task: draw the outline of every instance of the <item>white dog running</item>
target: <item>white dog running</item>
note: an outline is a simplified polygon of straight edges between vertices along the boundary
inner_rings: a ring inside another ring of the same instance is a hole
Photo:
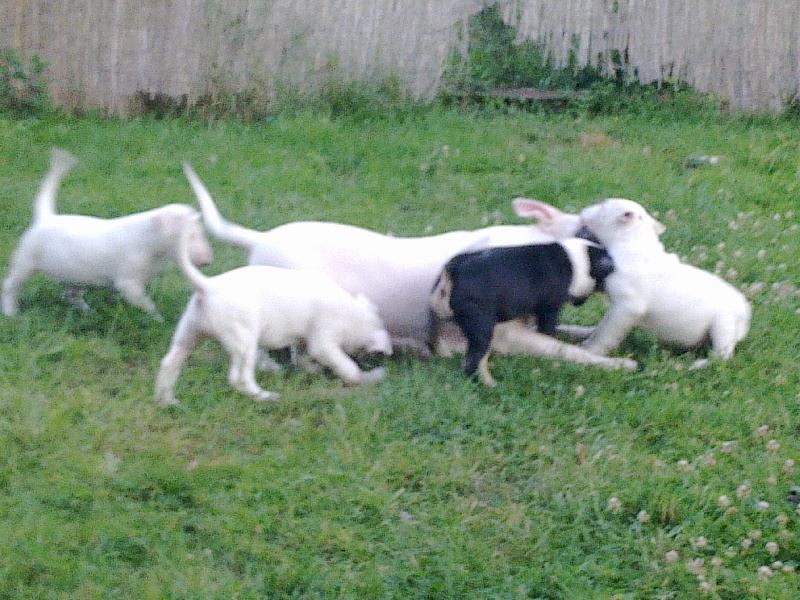
[[[190,205],[174,204],[118,218],[107,219],[78,215],[60,215],[55,213],[55,197],[62,178],[76,163],[76,159],[64,150],[52,149],[51,164],[34,202],[32,223],[19,240],[3,284],[2,309],[7,317],[18,313],[18,296],[21,285],[36,272],[42,272],[65,285],[65,295],[77,308],[89,309],[82,297],[83,286],[114,286],[127,301],[161,320],[154,303],[145,290],[145,285],[154,273],[161,258],[166,256],[175,259],[180,232],[188,225],[191,260],[198,266],[212,261],[212,250],[196,218],[197,213]]]
[[[649,215],[642,206],[631,200],[613,198],[584,209],[580,216],[582,224],[606,247],[615,264],[615,271],[606,279],[605,286],[611,307],[582,346],[590,352],[604,354],[616,348],[631,327],[638,327],[655,334],[660,340],[688,348],[710,341],[712,355],[727,361],[733,354],[736,344],[748,334],[752,310],[743,294],[714,274],[680,262],[677,255],[666,253],[658,237],[665,227]],[[706,360],[695,362],[694,367],[702,366]]]
[[[580,226],[579,217],[534,200],[518,198],[513,201],[514,212],[520,217],[538,219],[537,224],[492,226],[472,231],[456,231],[427,237],[399,238],[348,225],[326,222],[296,222],[285,224],[264,232],[260,232],[227,222],[222,218],[205,186],[189,165],[184,163],[184,170],[199,203],[206,227],[217,238],[245,249],[249,254],[249,263],[315,271],[328,274],[351,294],[364,294],[374,303],[395,344],[424,349],[430,341],[430,313],[428,297],[445,263],[459,252],[491,246],[503,246],[547,242],[574,236]]]
[[[177,404],[173,391],[181,366],[199,340],[207,336],[217,339],[231,356],[228,380],[234,388],[259,400],[279,398],[277,393],[263,390],[256,382],[254,373],[260,347],[278,349],[304,343],[311,358],[330,368],[348,384],[362,384],[377,381],[385,375],[382,367],[365,372],[346,354],[360,350],[392,354],[390,338],[371,303],[363,296],[353,297],[327,276],[321,273],[255,265],[243,267],[209,278],[193,267],[184,251],[179,256],[179,268],[195,291],[176,328],[169,351],[162,360],[155,387],[155,399],[163,404]]]

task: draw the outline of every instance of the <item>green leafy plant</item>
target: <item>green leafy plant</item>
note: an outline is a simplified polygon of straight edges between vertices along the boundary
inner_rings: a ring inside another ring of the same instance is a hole
[[[28,115],[42,112],[50,108],[47,92],[43,77],[43,71],[46,65],[37,55],[33,55],[27,65],[13,49],[0,49],[0,111],[6,111],[21,115]]]

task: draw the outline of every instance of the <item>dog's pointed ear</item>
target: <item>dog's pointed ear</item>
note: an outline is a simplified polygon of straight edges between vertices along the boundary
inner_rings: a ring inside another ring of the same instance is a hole
[[[537,200],[519,197],[512,200],[512,206],[514,211],[517,216],[528,219],[536,219],[541,222],[550,222],[554,220],[559,216],[563,214],[560,210],[548,204]]]

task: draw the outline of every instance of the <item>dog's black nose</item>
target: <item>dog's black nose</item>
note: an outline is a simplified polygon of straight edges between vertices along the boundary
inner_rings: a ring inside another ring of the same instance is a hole
[[[599,239],[594,235],[592,231],[585,226],[581,226],[581,228],[576,232],[575,237],[585,239],[594,243],[600,244]]]

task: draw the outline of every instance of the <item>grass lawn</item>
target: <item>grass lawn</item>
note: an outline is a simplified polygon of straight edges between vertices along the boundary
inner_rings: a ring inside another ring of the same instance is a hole
[[[431,109],[401,118],[354,120],[305,111],[258,123],[52,118],[20,120],[0,117],[0,263],[4,272],[17,239],[29,222],[31,205],[53,145],[69,149],[81,162],[64,180],[57,202],[60,211],[114,217],[172,202],[195,203],[179,165],[187,159],[204,180],[227,219],[261,230],[299,219],[340,221],[402,236],[515,222],[509,201],[516,196],[535,197],[572,212],[607,196],[635,198],[667,225],[663,243],[690,263],[718,273],[746,292],[754,307],[752,330],[731,361],[689,372],[700,353],[665,348],[642,332],[633,332],[617,352],[639,360],[639,372],[613,372],[525,357],[492,357],[495,389],[464,379],[458,358],[422,362],[405,355],[386,361],[388,379],[370,388],[348,388],[326,373],[260,374],[263,386],[282,393],[281,401],[256,404],[226,384],[227,356],[214,342],[203,344],[184,368],[176,390],[181,408],[161,409],[151,401],[155,373],[190,292],[173,265],[166,265],[149,288],[166,321],[159,324],[106,289],[86,293],[93,312],[77,313],[64,302],[55,283],[37,275],[22,288],[20,316],[0,321],[0,599],[417,598],[796,598],[800,583],[800,517],[792,490],[800,481],[800,293],[800,150],[798,121],[630,114],[591,119],[572,116]],[[243,253],[215,242],[216,260],[205,272],[214,274],[243,264]],[[605,310],[601,297],[564,313],[564,321],[592,324]],[[719,164],[688,168],[684,162],[691,155],[719,155]]]

